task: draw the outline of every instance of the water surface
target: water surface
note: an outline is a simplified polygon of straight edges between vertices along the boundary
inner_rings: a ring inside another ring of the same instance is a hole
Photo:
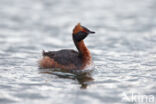
[[[133,93],[138,96],[143,95],[148,97],[153,96],[156,103],[156,5],[156,0],[100,0],[102,1],[92,0],[79,1],[69,0],[0,0],[0,104],[60,104],[64,103],[73,104],[127,104],[134,104],[131,99]],[[76,49],[72,41],[71,35],[73,27],[79,22],[97,33],[94,35],[90,35],[85,41],[92,54],[95,65],[94,71],[89,75],[87,74],[77,75],[70,73],[47,70],[42,70],[38,68],[38,61],[41,57],[42,49],[47,50],[56,50],[69,48],[72,49]],[[143,102],[146,104],[154,104],[154,102]],[[144,104],[136,100],[136,104]],[[125,99],[126,95],[129,99]]]

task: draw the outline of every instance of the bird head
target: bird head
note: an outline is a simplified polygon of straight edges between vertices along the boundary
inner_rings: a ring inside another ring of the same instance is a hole
[[[80,23],[79,23],[74,27],[73,32],[73,37],[74,41],[78,41],[78,42],[85,39],[88,35],[89,34],[93,34],[96,32],[92,31],[91,31],[87,28],[83,26],[82,27]]]

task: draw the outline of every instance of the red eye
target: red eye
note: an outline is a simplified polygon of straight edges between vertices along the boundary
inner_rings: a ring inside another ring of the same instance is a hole
[[[82,33],[83,32],[87,33],[87,30],[86,29],[83,29]]]

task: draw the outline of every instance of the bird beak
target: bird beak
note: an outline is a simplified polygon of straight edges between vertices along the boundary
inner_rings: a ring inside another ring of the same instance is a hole
[[[88,30],[90,31],[87,33],[93,34],[96,32],[92,31]]]
[[[87,28],[83,26],[80,27],[84,28],[85,32],[87,32],[89,34],[94,34],[96,32],[92,31],[91,31]]]

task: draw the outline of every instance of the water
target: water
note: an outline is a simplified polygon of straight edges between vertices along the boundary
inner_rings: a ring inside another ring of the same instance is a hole
[[[92,0],[79,1],[69,0],[0,0],[0,104],[60,104],[64,103],[73,104],[131,104],[155,104],[156,100],[156,24],[156,0],[100,0],[102,1]],[[38,68],[38,61],[41,57],[41,53],[42,49],[49,50],[56,50],[70,48],[75,48],[71,36],[72,28],[79,22],[97,33],[94,35],[90,35],[85,41],[92,54],[95,65],[94,71],[89,74],[85,74],[79,75],[65,72],[61,72],[47,69],[48,70],[42,70]],[[136,98],[143,95],[148,98],[142,102]],[[133,94],[138,97],[133,98]],[[154,97],[154,101],[149,99]],[[126,96],[129,99],[125,99]]]

